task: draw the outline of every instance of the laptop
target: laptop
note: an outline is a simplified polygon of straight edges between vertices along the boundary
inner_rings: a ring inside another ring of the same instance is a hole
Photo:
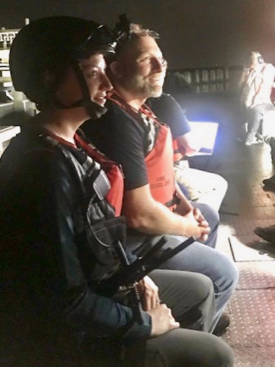
[[[219,124],[216,122],[201,122],[189,121],[189,122],[191,129],[190,136],[195,145],[195,146],[200,147],[199,148],[198,152],[193,155],[212,155],[214,148]]]

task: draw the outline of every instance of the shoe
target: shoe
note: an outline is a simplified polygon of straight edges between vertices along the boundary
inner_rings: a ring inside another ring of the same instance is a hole
[[[275,245],[275,225],[272,225],[268,227],[256,227],[253,232],[261,238],[270,243],[274,243]]]
[[[268,179],[264,179],[262,182],[264,186],[265,191],[266,190],[270,190],[271,191],[275,190],[275,175],[273,176],[272,177]]]
[[[223,312],[219,320],[214,329],[213,334],[217,336],[222,336],[226,331],[226,330],[230,324],[230,318],[227,313]]]

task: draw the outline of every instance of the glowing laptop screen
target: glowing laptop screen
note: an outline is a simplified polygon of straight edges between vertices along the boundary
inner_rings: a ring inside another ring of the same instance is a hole
[[[216,122],[201,122],[189,121],[189,122],[191,129],[190,135],[192,138],[192,140],[199,149],[197,153],[194,155],[210,155],[214,152],[213,151],[214,148],[219,124]]]

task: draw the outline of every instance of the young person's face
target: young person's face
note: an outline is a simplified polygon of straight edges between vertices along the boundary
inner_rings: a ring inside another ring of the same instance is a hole
[[[136,40],[129,48],[118,62],[122,75],[119,81],[128,91],[134,95],[139,96],[142,98],[157,97],[161,95],[167,66],[166,62],[163,58],[162,52],[153,37],[145,36]]]
[[[105,73],[106,65],[104,58],[102,54],[95,54],[86,59],[80,61],[80,65],[89,90],[90,92],[91,100],[99,105],[104,106],[106,99],[106,95],[108,91],[112,89],[112,86],[108,78]]]
[[[88,87],[90,93],[90,97],[92,101],[104,107],[106,100],[106,93],[113,88],[108,78],[105,73],[106,64],[104,58],[102,54],[94,54],[88,58],[79,61],[79,64]],[[69,69],[65,79],[59,86],[56,93],[56,97],[59,102],[66,106],[70,106],[77,101],[83,99],[83,93],[81,89],[78,81],[74,71],[71,67]]]

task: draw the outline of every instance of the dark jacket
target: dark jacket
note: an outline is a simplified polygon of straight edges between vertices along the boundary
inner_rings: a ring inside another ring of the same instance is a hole
[[[25,130],[14,138],[2,157],[0,165],[0,231],[1,245],[0,249],[1,263],[0,271],[1,297],[4,302],[3,309],[7,310],[16,325],[20,319],[24,330],[28,330],[35,335],[49,335],[53,340],[56,335],[78,336],[92,338],[110,337],[129,338],[149,337],[151,327],[149,314],[143,312],[144,325],[140,325],[134,322],[132,310],[96,292],[97,280],[105,274],[98,265],[97,250],[94,231],[98,230],[98,234],[106,232],[106,223],[114,220],[113,212],[104,199],[101,200],[88,190],[98,173],[90,175],[87,182],[86,152],[80,147],[76,148],[61,141],[57,142],[44,131],[32,129]],[[118,236],[123,235],[123,219],[116,223]],[[88,223],[86,215],[87,210],[90,223]]]

